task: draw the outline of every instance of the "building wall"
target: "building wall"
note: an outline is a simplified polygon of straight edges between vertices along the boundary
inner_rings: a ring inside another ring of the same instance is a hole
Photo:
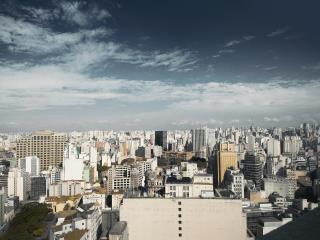
[[[64,149],[66,145],[67,137],[63,134],[57,134],[53,132],[49,131],[40,131],[32,134],[32,135],[25,137],[21,139],[17,142],[17,159],[28,157],[26,156],[37,156],[40,160],[40,170],[47,170],[49,166],[58,166],[62,162]]]
[[[190,240],[199,239],[204,240],[208,239],[231,240],[237,239],[238,240],[246,239],[246,218],[242,211],[241,200],[211,199],[174,199],[152,198],[132,198],[123,200],[123,204],[120,208],[120,221],[127,221],[130,240],[182,240],[180,239]]]
[[[219,152],[218,153],[217,164],[215,174],[217,178],[217,183],[215,184],[219,185],[222,183],[224,176],[224,175],[226,171],[229,167],[234,167],[232,168],[236,169],[238,168],[237,163],[237,153],[235,150],[235,145],[233,144],[226,143],[224,144],[220,144]]]

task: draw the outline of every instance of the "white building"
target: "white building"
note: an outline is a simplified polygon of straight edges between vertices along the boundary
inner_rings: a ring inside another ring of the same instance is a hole
[[[281,152],[280,143],[280,141],[272,138],[267,142],[267,155],[270,156],[274,157],[275,156],[280,156]]]
[[[30,176],[35,176],[39,175],[40,171],[40,160],[38,157],[34,156],[27,156],[29,157],[22,158],[18,160],[18,167],[22,170],[23,170],[28,173],[29,173]]]
[[[183,177],[187,177],[192,178],[198,171],[197,163],[181,162],[181,167],[182,175]]]
[[[248,152],[254,152],[255,150],[255,137],[252,135],[250,135],[246,138],[248,139],[247,142],[248,140],[247,144],[247,148],[246,148]]]
[[[175,199],[165,198],[124,198],[123,204],[120,208],[120,221],[126,221],[128,225],[129,237],[130,240],[159,240],[168,239],[172,240],[189,239],[194,239],[209,240],[213,239],[226,240],[245,240],[247,236],[246,216],[242,212],[242,205],[241,200],[192,198]]]
[[[238,197],[243,198],[244,198],[244,176],[240,171],[240,170],[227,169],[226,173],[225,174],[224,182],[228,189],[234,192]]]
[[[26,200],[27,198],[27,194],[30,190],[30,178],[29,174],[17,168],[12,168],[8,173],[8,196],[18,196],[20,201]]]
[[[82,196],[82,198],[83,204],[87,204],[92,203],[100,205],[102,208],[103,210],[106,206],[106,195],[104,194],[90,193],[92,194],[86,194]]]
[[[64,153],[63,163],[63,167],[61,180],[67,181],[70,180],[83,180],[83,172],[84,166],[83,159],[79,157],[79,154],[77,149],[75,145],[71,144],[69,144],[66,149]]]
[[[213,176],[209,174],[196,174],[198,175],[194,175],[193,179],[189,178],[184,178],[178,179],[174,177],[171,177],[167,178],[165,186],[165,197],[168,198],[196,198],[207,192],[213,192]]]
[[[80,181],[61,181],[61,182],[54,184],[50,184],[49,187],[49,197],[54,196],[58,197],[63,196],[72,196],[80,194],[83,192],[82,186]]]
[[[290,153],[294,155],[296,155],[299,151],[301,147],[302,149],[303,144],[301,138],[297,136],[290,136],[292,137],[286,136],[283,142],[283,149],[284,153]]]

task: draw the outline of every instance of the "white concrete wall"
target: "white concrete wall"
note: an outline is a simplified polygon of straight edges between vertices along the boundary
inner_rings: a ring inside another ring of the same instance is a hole
[[[208,239],[231,240],[242,240],[246,239],[246,218],[242,211],[241,200],[209,199],[179,199],[157,198],[132,198],[123,200],[123,204],[120,208],[120,221],[128,221],[129,240],[182,240],[192,240],[199,239],[204,240]],[[178,236],[181,232],[181,237]]]

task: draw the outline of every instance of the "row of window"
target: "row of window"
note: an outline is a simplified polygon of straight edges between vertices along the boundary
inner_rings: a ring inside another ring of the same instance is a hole
[[[182,227],[180,226],[179,225],[178,230],[181,231],[182,231]],[[179,237],[182,237],[182,233],[180,232],[178,234]],[[182,210],[182,208],[179,207],[178,210],[180,213]],[[180,214],[178,214],[178,217],[180,218],[183,216]],[[177,222],[180,224],[182,224],[182,221],[180,220]],[[178,201],[178,205],[181,205],[181,201]]]

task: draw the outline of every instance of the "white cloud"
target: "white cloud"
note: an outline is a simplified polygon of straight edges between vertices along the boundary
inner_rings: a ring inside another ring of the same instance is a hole
[[[100,20],[106,19],[111,17],[111,15],[108,11],[104,9],[99,10],[97,6],[95,6],[85,11],[81,9],[86,7],[86,10],[88,6],[83,6],[82,2],[81,1],[71,2],[63,1],[60,3],[60,7],[62,11],[62,13],[61,18],[71,23],[74,23],[82,27],[85,26],[89,25],[90,23],[93,19]]]
[[[112,30],[100,28],[91,30],[81,30],[77,32],[73,33],[56,33],[46,28],[20,20],[15,20],[14,18],[0,15],[0,39],[3,43],[7,44],[10,50],[16,52],[23,52],[35,54],[46,54],[59,51],[66,51],[69,47],[78,43],[85,39],[89,40],[97,37],[108,36],[112,34]]]
[[[267,33],[267,37],[277,37],[275,36],[281,35],[289,31],[291,29],[288,27],[284,27],[286,28],[280,28],[268,34]]]
[[[264,67],[263,70],[268,71],[274,70],[278,68],[277,66],[271,66],[269,67]]]
[[[243,36],[243,39],[249,41],[255,38],[256,38],[256,37],[252,35],[247,35],[249,36]]]
[[[241,41],[237,40],[233,40],[228,42],[225,44],[225,47],[231,47],[237,45],[241,43]]]
[[[105,78],[91,78],[86,75],[54,66],[39,66],[37,67],[18,67],[14,68],[6,67],[0,68],[0,81],[1,85],[0,96],[2,108],[10,108],[14,110],[46,109],[55,106],[94,105],[99,101],[111,99],[116,101],[137,104],[143,104],[158,101],[164,102],[165,107],[172,112],[183,111],[193,113],[213,111],[220,113],[224,112],[240,114],[245,113],[271,111],[297,111],[307,106],[312,109],[318,107],[320,103],[317,94],[320,90],[320,82],[316,81],[297,86],[294,82],[252,83],[220,83],[216,82],[202,83],[193,83],[181,85],[172,83],[157,81],[147,81]]]
[[[229,53],[233,53],[236,52],[232,49],[221,49],[220,51],[219,49],[219,54]]]

